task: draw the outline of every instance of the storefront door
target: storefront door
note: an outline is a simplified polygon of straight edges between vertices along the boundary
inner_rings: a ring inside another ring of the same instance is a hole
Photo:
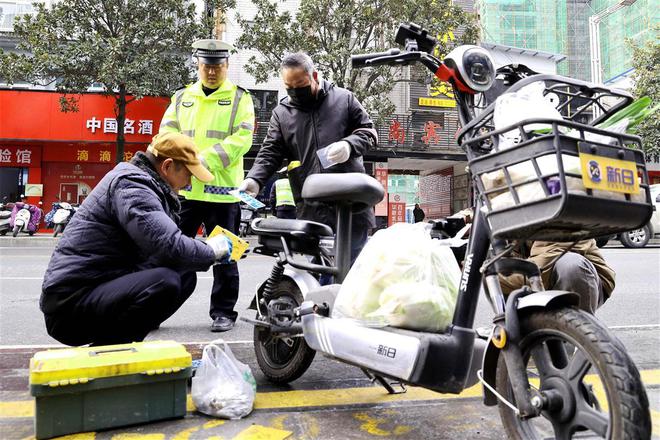
[[[60,191],[59,196],[61,201],[70,203],[74,204],[78,203],[78,183],[61,183],[60,186]]]

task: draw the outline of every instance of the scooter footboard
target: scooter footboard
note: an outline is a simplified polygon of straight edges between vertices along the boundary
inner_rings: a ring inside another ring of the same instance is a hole
[[[373,328],[362,326],[349,319],[331,319],[313,313],[301,316],[305,340],[310,347],[343,361],[415,385],[446,393],[459,393],[465,388],[467,379],[470,374],[475,336],[473,329],[451,328],[451,333],[441,334],[412,331],[388,327],[384,328]]]
[[[349,319],[333,319],[314,314],[302,316],[302,323],[305,340],[311,348],[352,364],[402,380],[409,381],[414,371],[420,348],[420,341],[414,337],[392,334],[381,329],[360,326]]]

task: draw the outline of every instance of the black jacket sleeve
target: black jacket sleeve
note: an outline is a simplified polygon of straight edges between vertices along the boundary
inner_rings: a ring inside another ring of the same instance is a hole
[[[378,137],[372,121],[364,108],[353,94],[348,93],[348,109],[349,125],[351,134],[344,138],[351,146],[351,157],[363,156],[367,150],[375,148],[378,142]]]
[[[273,111],[270,121],[267,134],[264,140],[253,165],[246,177],[253,179],[259,183],[261,190],[265,185],[271,177],[281,165],[284,159],[287,155],[287,149],[284,144],[277,112]]]
[[[117,219],[131,238],[138,246],[144,254],[148,255],[156,261],[166,266],[179,269],[200,271],[208,269],[215,262],[215,256],[213,250],[203,242],[185,236],[164,210],[160,198],[154,193],[152,189],[142,183],[127,179],[119,179],[112,195],[112,201]]]

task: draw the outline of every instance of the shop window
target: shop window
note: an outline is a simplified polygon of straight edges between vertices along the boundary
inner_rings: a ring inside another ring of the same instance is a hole
[[[277,106],[278,102],[278,92],[269,90],[251,90],[250,93],[251,93],[256,113],[266,112],[269,114]]]

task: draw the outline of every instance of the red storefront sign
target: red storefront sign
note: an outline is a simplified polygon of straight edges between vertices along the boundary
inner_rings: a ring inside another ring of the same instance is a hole
[[[87,94],[77,95],[79,111],[66,113],[61,111],[59,101],[62,94],[55,92],[2,90],[0,96],[0,139],[61,141],[86,142],[115,142],[118,128],[114,111],[114,99],[100,94]],[[126,142],[149,143],[158,130],[163,115],[171,100],[160,97],[146,97],[142,99],[132,102],[126,107],[127,113],[124,128]]]
[[[81,144],[72,146],[54,145],[50,145],[45,148],[43,154],[43,162],[63,162],[86,163],[100,163],[115,164],[116,148],[115,144]],[[130,160],[137,151],[145,151],[145,145],[125,144],[124,161]]]
[[[99,181],[116,163],[116,139],[119,128],[116,120],[114,99],[100,94],[88,93],[77,95],[79,111],[66,113],[60,110],[59,100],[62,95],[58,92],[36,91],[0,90],[0,174],[3,167],[28,168],[27,183],[43,184],[43,195],[44,209],[48,209],[57,196],[75,203],[81,202]],[[159,129],[160,122],[170,100],[162,97],[146,97],[126,105],[126,121],[123,128],[125,141],[123,161],[130,160],[137,151],[144,150]],[[29,203],[38,203],[39,197],[32,197]]]
[[[375,206],[375,215],[380,216],[384,216],[388,215],[388,197],[387,193],[388,189],[388,171],[386,163],[377,163],[374,171],[375,177],[383,187],[385,191],[384,199]]]
[[[389,205],[388,226],[395,224],[393,223],[405,222],[405,210],[406,204],[403,202],[390,202]]]
[[[23,168],[40,167],[42,158],[42,150],[40,146],[29,146],[7,145],[0,144],[0,167],[19,167]]]

